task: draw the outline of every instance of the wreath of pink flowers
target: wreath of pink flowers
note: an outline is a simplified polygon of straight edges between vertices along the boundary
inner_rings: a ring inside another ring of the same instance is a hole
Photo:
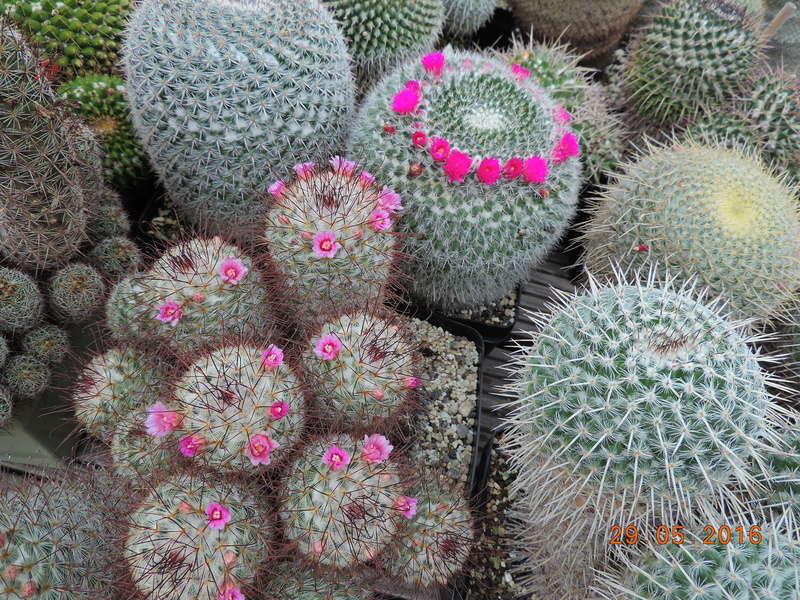
[[[483,184],[494,185],[503,178],[510,181],[521,177],[526,183],[545,184],[550,172],[550,164],[561,164],[570,158],[580,156],[580,148],[576,135],[565,129],[548,157],[539,155],[507,158],[487,157],[477,162],[468,153],[456,150],[446,138],[428,136],[422,129],[423,123],[415,120],[412,124],[411,144],[422,150],[427,150],[433,159],[440,164],[450,182],[463,182],[465,177],[472,174]],[[429,83],[412,80],[405,83],[405,87],[393,95],[391,108],[398,115],[417,115],[423,99],[423,88]],[[422,56],[421,62],[427,74],[434,78],[434,83],[438,83],[446,64],[445,55],[439,51]],[[573,116],[560,104],[555,110],[554,117],[557,123],[564,125],[570,122]],[[524,82],[532,73],[517,63],[510,66],[514,78]],[[409,172],[417,176],[422,170],[415,162]],[[395,134],[396,128],[384,126],[384,132]]]

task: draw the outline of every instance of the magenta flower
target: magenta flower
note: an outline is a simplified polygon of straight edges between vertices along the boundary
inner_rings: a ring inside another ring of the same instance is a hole
[[[432,52],[422,57],[421,60],[422,65],[427,72],[435,77],[439,77],[444,70],[445,62],[445,57],[443,53],[439,52]]]
[[[225,584],[217,597],[217,600],[246,600],[245,596],[238,587],[231,584]]]
[[[157,401],[150,407],[147,410],[148,415],[145,422],[147,433],[157,438],[163,437],[177,428],[182,420],[182,416],[179,412],[169,409],[164,403]]]
[[[405,387],[414,389],[420,386],[421,380],[417,377],[410,376],[406,377],[404,383]]]
[[[308,162],[304,163],[300,163],[295,165],[293,169],[299,178],[303,179],[308,177],[312,175],[316,166],[315,162]]]
[[[269,186],[268,191],[273,196],[277,199],[281,198],[285,190],[286,186],[285,182],[278,180]]]
[[[563,106],[559,105],[555,112],[555,118],[556,122],[563,124],[569,123],[572,119],[572,116],[570,112],[566,110]]]
[[[391,106],[393,111],[399,114],[409,114],[416,110],[421,101],[421,96],[419,90],[406,87],[394,95],[393,97]]]
[[[484,158],[480,163],[477,169],[476,174],[479,180],[483,183],[488,185],[492,185],[496,183],[500,177],[501,171],[499,159],[491,157],[492,158]]]
[[[162,322],[176,324],[183,314],[181,305],[172,299],[168,299],[158,308],[158,312],[156,319]]]
[[[425,147],[427,144],[427,136],[424,132],[420,131],[416,131],[412,133],[411,139],[414,146],[421,147]]]
[[[350,462],[351,458],[347,451],[335,445],[331,445],[326,451],[323,457],[322,461],[334,470],[339,470],[345,467]]]
[[[373,230],[382,231],[390,228],[392,223],[389,212],[382,208],[377,208],[369,215],[369,225]]]
[[[395,501],[394,506],[406,519],[411,519],[416,515],[417,509],[417,498],[402,496]]]
[[[274,401],[270,406],[269,410],[270,414],[274,419],[278,419],[284,417],[289,411],[289,404],[283,401]]]
[[[429,151],[434,160],[441,162],[447,159],[451,150],[448,140],[442,138],[434,137],[431,141],[431,146]]]
[[[531,72],[530,70],[525,68],[518,64],[512,64],[512,71],[514,75],[518,80],[522,81],[526,79],[530,76]]]
[[[337,252],[341,248],[341,244],[336,239],[335,232],[328,230],[316,233],[313,237],[313,250],[316,256],[320,258],[333,258]]]
[[[262,353],[262,367],[272,369],[278,367],[283,364],[284,354],[282,349],[271,343]]]
[[[379,198],[378,203],[379,206],[393,213],[403,209],[401,197],[388,186],[384,186]]]
[[[362,454],[365,461],[369,463],[380,463],[388,458],[393,448],[388,439],[380,434],[374,434],[364,437],[364,442]]]
[[[192,435],[187,435],[180,440],[179,449],[182,455],[189,457],[193,457],[203,450],[207,441],[202,436]]]
[[[357,164],[353,161],[347,160],[342,157],[336,156],[331,159],[330,163],[333,168],[335,172],[340,173],[346,175],[352,175],[354,172]]]
[[[362,185],[370,185],[375,182],[375,178],[370,172],[363,170],[365,171],[361,171],[359,178]]]
[[[549,173],[549,168],[546,159],[538,155],[527,158],[524,162],[523,175],[526,182],[533,183],[542,183],[546,181]]]
[[[315,345],[314,352],[318,357],[324,360],[333,360],[337,358],[341,347],[341,342],[335,334],[326,334],[319,339]]]
[[[233,257],[228,257],[221,262],[217,270],[217,273],[224,282],[234,285],[238,284],[244,276],[248,273],[248,269],[240,259]]]
[[[566,132],[562,137],[553,150],[552,155],[553,161],[557,164],[564,163],[569,157],[576,157],[580,155],[580,147],[576,136],[571,132]]]
[[[231,517],[230,512],[226,507],[221,504],[214,502],[210,502],[205,511],[207,518],[208,527],[219,530],[223,529],[230,520]]]
[[[405,83],[405,88],[414,91],[419,92],[421,88],[421,85],[419,81],[415,80],[410,80]]]
[[[253,465],[262,464],[266,465],[270,464],[270,452],[279,446],[279,443],[273,440],[265,433],[251,435],[244,453],[250,460]]]
[[[524,162],[522,158],[514,157],[507,160],[503,168],[503,174],[506,179],[512,180],[522,175],[524,168]]]
[[[449,155],[443,167],[444,172],[448,175],[450,182],[456,181],[461,182],[470,171],[472,164],[472,160],[467,153],[455,150],[452,150]]]

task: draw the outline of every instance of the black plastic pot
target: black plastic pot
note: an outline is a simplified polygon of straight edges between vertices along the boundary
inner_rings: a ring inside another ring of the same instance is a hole
[[[517,285],[515,292],[515,298],[514,315],[510,325],[503,327],[490,325],[475,321],[442,315],[444,318],[454,322],[464,324],[478,332],[483,338],[484,344],[484,348],[487,354],[495,347],[504,343],[510,339],[513,329],[518,317],[520,308],[521,285]]]

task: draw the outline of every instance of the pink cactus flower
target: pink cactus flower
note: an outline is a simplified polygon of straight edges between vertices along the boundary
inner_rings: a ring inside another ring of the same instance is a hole
[[[403,209],[401,197],[388,186],[384,186],[379,198],[378,203],[379,206],[393,213]]]
[[[277,419],[281,418],[288,414],[290,409],[289,404],[283,401],[274,401],[270,406],[269,411],[272,418]]]
[[[464,58],[462,62],[462,68],[467,69],[471,69],[473,65],[472,59],[470,58]]]
[[[226,257],[220,264],[217,270],[217,273],[224,282],[234,285],[238,284],[245,276],[248,272],[248,269],[241,260],[235,257]]]
[[[526,182],[533,183],[542,183],[546,181],[549,173],[549,168],[546,159],[538,155],[527,158],[524,162],[523,175]]]
[[[430,154],[433,158],[435,160],[439,162],[445,161],[448,157],[451,150],[448,139],[435,137],[431,139],[431,146],[429,150]]]
[[[419,92],[421,88],[421,85],[419,81],[415,80],[410,80],[405,83],[405,88],[414,91]]]
[[[394,508],[400,512],[406,519],[411,519],[417,514],[417,499],[412,497],[401,496],[394,502]]]
[[[156,319],[162,322],[169,323],[175,325],[183,315],[182,307],[179,303],[171,299],[167,299],[158,309],[158,314],[156,315]]]
[[[387,438],[379,434],[373,434],[364,437],[362,456],[366,462],[375,464],[380,463],[388,459],[393,447]]]
[[[418,89],[414,89],[407,87],[398,92],[393,96],[391,108],[395,112],[399,114],[409,114],[417,109],[421,101],[421,95]]]
[[[356,165],[355,161],[347,160],[339,156],[331,158],[330,163],[333,168],[335,172],[340,173],[346,175],[351,175],[355,172]]]
[[[413,132],[411,137],[412,145],[419,147],[423,147],[424,148],[427,144],[427,136],[424,132],[420,131]]]
[[[187,457],[194,457],[205,448],[206,440],[202,436],[196,435],[187,435],[180,440],[179,449],[181,454]]]
[[[501,171],[500,161],[496,158],[491,157],[482,159],[477,169],[476,175],[481,182],[488,185],[492,185],[496,183],[500,177]]]
[[[553,150],[552,155],[553,160],[556,164],[560,164],[566,161],[568,158],[580,156],[580,146],[576,137],[572,132],[565,132],[562,137]]]
[[[283,350],[274,344],[270,344],[261,354],[262,358],[262,366],[267,369],[273,369],[283,365],[284,355]]]
[[[572,116],[570,112],[566,110],[563,106],[559,105],[555,111],[555,119],[557,123],[563,124],[567,124],[572,120]]]
[[[524,168],[524,163],[523,159],[516,157],[512,157],[507,160],[503,168],[503,174],[506,179],[511,180],[515,179],[521,175],[522,175]]]
[[[342,245],[336,240],[336,236],[333,231],[327,230],[316,233],[313,237],[313,250],[315,255],[320,258],[333,258]]]
[[[316,540],[313,544],[313,549],[315,553],[320,554],[324,551],[325,545],[325,544],[324,540]]]
[[[377,208],[369,215],[369,226],[376,231],[382,231],[390,228],[392,223],[389,212],[382,208]]]
[[[238,587],[231,584],[225,584],[217,597],[217,600],[246,600],[245,596]]]
[[[351,458],[347,451],[335,445],[331,445],[326,451],[323,457],[322,461],[334,470],[339,470],[345,467],[350,462]]]
[[[268,187],[268,191],[271,195],[277,199],[280,199],[283,195],[287,186],[283,180],[276,181]]]
[[[444,172],[447,174],[450,182],[462,182],[465,176],[470,172],[472,165],[472,160],[467,153],[456,150],[452,150],[449,155],[443,167]]]
[[[38,593],[39,589],[37,583],[33,581],[28,581],[23,584],[21,589],[20,594],[22,598],[31,598]]]
[[[273,440],[265,433],[251,435],[249,441],[245,450],[245,454],[250,460],[253,465],[261,464],[266,465],[270,464],[270,455],[271,451],[279,447],[279,443]]]
[[[413,389],[419,387],[421,383],[421,381],[418,377],[410,376],[405,378],[404,383],[405,387]]]
[[[220,530],[224,528],[231,518],[230,511],[222,504],[215,502],[210,502],[206,508],[205,512],[207,519],[208,526],[213,529]]]
[[[527,79],[531,74],[530,70],[525,68],[518,64],[512,64],[512,72],[516,78],[520,81]]]
[[[145,422],[147,433],[157,438],[163,437],[177,428],[182,420],[182,415],[178,412],[170,409],[163,403],[159,401],[150,406],[147,410],[148,415]]]
[[[369,171],[363,170],[365,171],[361,171],[359,178],[361,184],[366,186],[375,183],[375,177]]]
[[[444,70],[445,64],[445,57],[443,53],[439,52],[433,52],[426,55],[421,58],[421,64],[428,73],[438,78]]]
[[[307,162],[294,165],[293,169],[299,178],[304,179],[312,175],[313,175],[316,165],[314,162]]]
[[[336,334],[326,334],[319,339],[315,344],[314,353],[320,358],[324,360],[335,360],[338,356],[342,345]]]

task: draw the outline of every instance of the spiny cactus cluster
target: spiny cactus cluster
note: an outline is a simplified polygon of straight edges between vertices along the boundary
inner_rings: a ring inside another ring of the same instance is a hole
[[[259,0],[252,2],[217,0],[148,0],[138,5],[128,26],[124,47],[125,81],[134,126],[154,168],[177,207],[188,221],[213,233],[241,229],[253,235],[252,222],[264,212],[256,193],[272,169],[304,161],[325,160],[339,149],[353,104],[354,88],[345,43],[330,14],[315,0],[300,3],[293,0]]]
[[[464,38],[475,33],[490,20],[498,5],[497,0],[443,0],[445,11],[445,17],[444,30],[447,35],[457,38]]]
[[[362,157],[365,167],[402,196],[407,210],[399,229],[406,234],[404,250],[413,257],[409,270],[411,292],[427,304],[448,310],[474,306],[496,299],[503,289],[522,279],[529,269],[540,260],[561,235],[575,210],[580,177],[578,142],[560,108],[524,69],[474,53],[447,49],[400,66],[373,88],[361,107],[349,144],[351,155]]]

